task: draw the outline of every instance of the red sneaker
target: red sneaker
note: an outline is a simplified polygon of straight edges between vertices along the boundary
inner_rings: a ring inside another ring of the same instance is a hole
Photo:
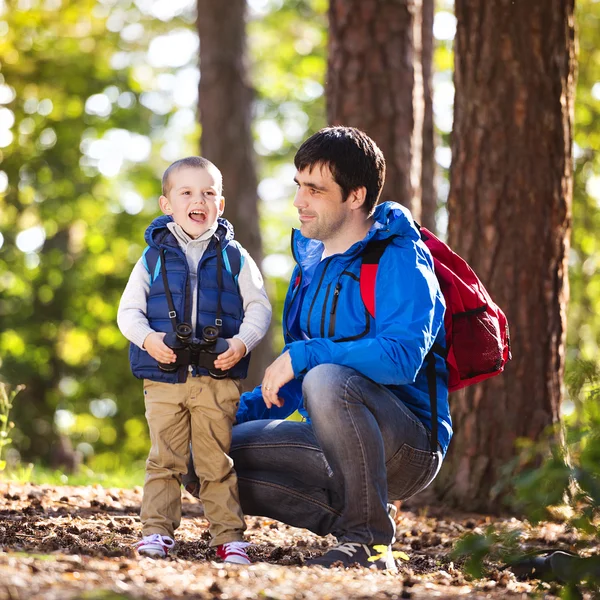
[[[252,564],[245,550],[250,544],[246,542],[235,541],[223,544],[222,544],[217,547],[217,556],[222,559],[224,563],[247,564]]]

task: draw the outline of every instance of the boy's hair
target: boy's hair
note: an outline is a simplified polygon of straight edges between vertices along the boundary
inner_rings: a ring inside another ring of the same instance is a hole
[[[385,159],[382,152],[373,140],[359,129],[343,126],[325,127],[313,135],[303,143],[295,155],[294,163],[297,170],[301,171],[307,168],[311,170],[315,165],[326,165],[330,170],[334,180],[342,189],[343,201],[347,199],[350,192],[362,186],[366,187],[365,209],[370,216],[380,196],[385,179]]]
[[[165,171],[162,178],[162,195],[166,197],[170,189],[170,185],[169,178],[172,173],[182,168],[192,168],[210,170],[216,175],[219,182],[219,193],[222,194],[223,187],[222,180],[223,180],[221,171],[210,161],[200,156],[191,156],[173,162]]]

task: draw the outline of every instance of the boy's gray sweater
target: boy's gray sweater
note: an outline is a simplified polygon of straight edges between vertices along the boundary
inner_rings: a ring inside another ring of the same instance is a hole
[[[257,266],[245,249],[240,248],[244,261],[238,277],[239,290],[243,301],[244,318],[239,331],[234,337],[239,338],[245,345],[248,353],[252,350],[266,334],[270,323],[272,310],[264,285],[262,276]],[[140,257],[133,269],[120,301],[117,318],[119,328],[125,337],[142,349],[146,337],[153,332],[146,317],[147,301],[150,288],[150,276]],[[180,226],[172,222],[167,225],[175,237],[186,256],[190,273],[190,288],[195,290],[197,286],[197,268],[200,260],[217,228],[217,222],[201,236],[195,239],[190,238]],[[197,294],[193,293],[192,326],[195,330]]]

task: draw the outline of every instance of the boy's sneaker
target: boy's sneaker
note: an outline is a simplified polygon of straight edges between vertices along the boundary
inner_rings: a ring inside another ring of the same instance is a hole
[[[359,543],[347,542],[338,545],[319,557],[307,560],[305,564],[309,566],[321,566],[327,568],[334,566],[338,566],[349,567],[353,565],[359,565],[368,568],[374,566],[378,569],[383,570],[389,570],[397,572],[397,568],[392,553],[391,546],[385,546],[385,550],[383,553],[378,551],[374,547]],[[373,557],[377,557],[372,560],[368,560]]]
[[[168,536],[162,536],[159,534],[152,534],[147,536],[144,536],[142,540],[136,544],[138,553],[141,555],[153,558],[163,558],[167,556],[168,551],[174,547],[175,541]]]
[[[247,564],[252,564],[245,550],[250,544],[246,542],[236,541],[227,543],[217,546],[217,556],[222,559],[224,563]]]

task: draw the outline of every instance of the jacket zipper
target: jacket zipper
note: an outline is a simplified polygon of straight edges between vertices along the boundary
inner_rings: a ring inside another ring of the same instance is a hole
[[[312,338],[310,327],[311,315],[317,298],[319,294],[319,291],[323,282],[327,269],[331,263],[331,259],[325,259],[328,261],[324,267],[322,274],[320,279],[308,313],[307,320],[307,334],[309,338]],[[326,303],[326,297],[325,300]]]
[[[183,318],[181,322],[187,322],[191,323],[191,301],[190,303],[191,293],[189,283],[190,279],[189,274],[189,269],[186,256],[181,250],[172,248],[166,248],[164,255],[165,263],[164,268],[166,269],[167,253],[170,249],[179,254],[182,259],[185,266],[184,303]],[[177,371],[178,382],[183,384],[186,380],[189,368],[181,367]]]
[[[295,247],[293,242],[294,234],[295,229],[292,229],[291,238],[291,247],[292,255],[295,261],[299,268],[300,274],[300,279],[297,286],[292,295],[289,306],[290,307],[292,306],[300,289],[302,288],[303,278],[303,271],[297,257]],[[291,335],[287,326],[287,315],[283,315],[284,339],[288,338],[292,341],[297,341]],[[289,307],[288,310],[289,313]]]
[[[328,337],[330,338],[334,337],[335,331],[336,313],[337,305],[341,289],[341,284],[338,280],[334,291],[334,295],[330,312],[329,329]]]
[[[330,282],[327,287],[325,298],[323,304],[321,317],[320,334],[320,338],[325,338],[325,322],[327,303],[330,294],[331,282]]]
[[[216,252],[209,254],[210,244],[214,242],[212,237],[198,263],[196,271],[196,279],[197,283],[196,290],[196,317],[198,315],[200,304],[200,288],[199,284],[201,267],[204,262],[209,258],[216,256]],[[190,365],[191,369],[190,370],[193,376],[199,376],[200,374],[198,366],[194,365],[195,366]],[[187,287],[189,284],[189,276],[186,285],[186,300],[192,296],[187,293]],[[191,324],[191,307],[190,305],[189,318],[187,322]],[[194,331],[194,338],[197,334],[198,324],[198,319],[196,322],[196,331]],[[184,256],[187,270],[189,273],[189,266],[187,263],[187,258]],[[217,262],[217,269],[218,267],[218,260]]]

